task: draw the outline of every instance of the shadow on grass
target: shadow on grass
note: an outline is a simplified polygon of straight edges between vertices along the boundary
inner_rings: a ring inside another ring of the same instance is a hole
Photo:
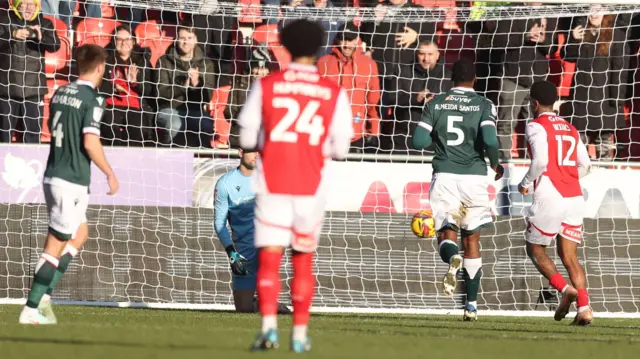
[[[164,344],[152,343],[154,344],[142,343],[136,343],[120,341],[100,341],[77,339],[42,338],[15,337],[5,336],[0,336],[0,342],[38,344],[51,344],[70,345],[93,346],[108,346],[126,348],[156,349],[167,350],[191,350],[206,349],[210,347],[200,345],[186,345]]]

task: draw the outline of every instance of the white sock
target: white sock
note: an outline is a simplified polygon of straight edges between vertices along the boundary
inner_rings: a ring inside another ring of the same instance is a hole
[[[277,329],[277,316],[273,315],[269,315],[267,316],[263,316],[262,319],[262,333],[266,333],[268,330],[273,329]]]
[[[471,305],[475,308],[477,308],[477,301],[470,301],[466,304]]]
[[[591,308],[588,306],[582,306],[584,307],[579,307],[578,309],[578,313],[580,313],[588,310]]]
[[[482,259],[480,258],[464,258],[463,263],[463,265],[466,270],[468,274],[470,279],[474,279],[476,275],[482,266]]]
[[[69,253],[72,257],[75,257],[78,253],[78,249],[77,249],[69,244],[67,244],[64,249],[62,255]]]
[[[306,325],[294,325],[293,327],[292,334],[293,340],[301,341],[302,342],[306,342],[307,338],[307,332],[308,326]]]
[[[41,300],[41,302],[45,302],[46,303],[51,301],[51,299],[50,295],[46,294],[44,294]]]

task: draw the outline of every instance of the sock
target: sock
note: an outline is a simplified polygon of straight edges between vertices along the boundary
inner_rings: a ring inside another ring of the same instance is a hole
[[[282,252],[273,252],[260,249],[258,254],[259,258],[259,267],[257,273],[257,289],[259,300],[259,308],[262,318],[262,332],[264,333],[269,330],[277,328],[277,322],[276,318],[278,306],[278,298],[280,290],[280,282],[279,269],[282,256]]]
[[[576,304],[578,308],[579,311],[588,309],[589,307],[589,297],[588,293],[586,289],[578,289],[577,303]],[[581,308],[586,308],[584,309]]]
[[[448,264],[450,263],[451,258],[459,253],[459,249],[456,243],[450,240],[444,240],[439,243],[439,253],[443,261]]]
[[[46,295],[48,298],[52,295],[54,287],[59,283],[62,277],[68,268],[69,265],[73,258],[77,255],[78,251],[77,249],[68,244],[67,244],[63,252],[59,262],[58,268],[47,290]]]
[[[26,306],[30,308],[37,308],[43,296],[46,292],[57,270],[58,264],[58,259],[44,252],[41,256],[36,268],[31,289],[28,296]]]
[[[477,296],[479,291],[480,285],[481,272],[482,262],[482,258],[464,258],[463,264],[464,270],[464,275],[467,298],[467,303],[475,303],[477,300]]]
[[[567,290],[568,286],[568,285],[566,281],[560,273],[555,274],[549,278],[549,282],[551,286],[552,286],[558,291],[562,293],[563,293]]]
[[[302,343],[306,342],[307,338],[307,330],[308,326],[306,325],[294,325],[293,328],[292,332],[292,336],[293,340],[301,341]]]
[[[314,292],[315,280],[312,271],[312,267],[313,253],[294,252],[292,259],[293,269],[294,273],[291,288],[293,311],[293,325],[294,327],[293,338],[297,340],[306,341],[306,328],[308,324],[310,316],[309,312]],[[299,329],[294,329],[299,326]]]

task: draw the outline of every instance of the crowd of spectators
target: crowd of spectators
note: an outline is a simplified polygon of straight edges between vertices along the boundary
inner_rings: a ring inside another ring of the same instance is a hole
[[[237,148],[238,127],[235,121],[253,81],[286,66],[289,58],[277,44],[277,32],[289,19],[310,18],[319,11],[336,6],[374,7],[375,21],[338,19],[320,21],[328,33],[326,46],[319,52],[318,71],[346,88],[352,103],[354,133],[352,148],[356,153],[377,153],[418,154],[408,145],[423,108],[430,98],[451,88],[449,66],[459,57],[475,59],[480,76],[476,89],[498,105],[498,131],[502,159],[525,156],[521,135],[524,121],[530,118],[528,91],[533,82],[546,78],[560,85],[562,99],[557,110],[577,127],[586,143],[591,144],[592,156],[604,160],[631,158],[635,152],[632,143],[640,140],[633,123],[638,42],[636,24],[640,18],[634,14],[577,16],[568,18],[540,18],[534,8],[530,18],[484,21],[472,10],[469,22],[426,22],[416,18],[390,19],[397,9],[444,6],[473,7],[475,2],[412,0],[355,0],[263,0],[262,4],[282,6],[265,9],[261,16],[228,17],[220,14],[192,15],[165,11],[112,8],[107,0],[102,3],[59,0],[12,0],[5,3],[0,14],[0,142],[37,143],[46,139],[47,101],[55,86],[74,79],[73,47],[91,40],[108,48],[107,70],[100,90],[107,102],[101,130],[104,144],[128,146],[173,146]],[[48,56],[64,50],[70,52],[65,66],[47,71]],[[80,26],[87,31],[101,32],[100,36],[82,36]],[[248,9],[259,0],[239,0]],[[92,18],[95,28],[87,28]],[[159,34],[150,35],[150,27]]]

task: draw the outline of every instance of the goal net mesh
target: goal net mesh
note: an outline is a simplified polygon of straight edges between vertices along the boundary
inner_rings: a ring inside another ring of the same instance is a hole
[[[363,133],[365,140],[348,161],[335,163],[335,179],[315,263],[318,284],[313,306],[318,310],[376,311],[447,311],[460,308],[465,300],[462,277],[456,296],[443,297],[440,280],[448,267],[440,260],[435,240],[419,240],[410,232],[410,217],[419,210],[429,208],[428,194],[431,171],[428,154],[394,150],[410,135],[411,125],[395,132],[400,121],[415,122],[410,112],[421,106],[410,103],[423,89],[429,70],[419,68],[415,55],[424,39],[435,41],[443,68],[449,68],[455,60],[465,56],[478,64],[479,91],[503,108],[504,53],[526,46],[543,47],[548,67],[544,76],[558,85],[563,103],[615,101],[613,127],[590,127],[591,113],[585,115],[592,156],[624,162],[602,164],[582,183],[588,196],[585,238],[579,253],[587,274],[592,305],[597,312],[637,314],[640,295],[640,219],[633,159],[637,134],[633,125],[636,52],[634,17],[640,6],[628,3],[604,5],[575,4],[515,5],[482,2],[416,1],[421,7],[381,8],[344,1],[325,8],[310,4],[266,5],[250,0],[235,2],[196,0],[130,1],[86,1],[102,5],[103,20],[89,18],[90,11],[79,8],[68,28],[54,22],[63,47],[58,54],[45,54],[48,95],[42,99],[45,118],[50,97],[55,88],[74,79],[73,49],[83,43],[120,46],[124,40],[114,30],[119,23],[130,26],[145,54],[150,75],[137,84],[151,89],[142,91],[140,108],[113,109],[124,114],[142,113],[143,143],[131,136],[106,153],[121,181],[121,191],[114,199],[105,195],[106,181],[94,171],[89,218],[90,238],[53,295],[56,300],[86,303],[133,303],[191,308],[229,308],[233,303],[230,269],[226,255],[213,230],[213,200],[215,183],[222,174],[238,165],[233,106],[240,108],[253,77],[247,65],[282,67],[290,60],[277,41],[278,25],[302,17],[321,21],[329,30],[329,38],[339,42],[345,30],[358,33],[358,56],[371,56],[355,75],[339,72],[352,65],[343,57],[336,62],[339,73],[326,73],[349,88],[353,107],[365,109],[358,121],[374,123],[380,117],[380,133]],[[519,196],[516,185],[524,174],[526,158],[522,129],[526,116],[504,135],[512,139],[512,146],[505,150],[512,159],[506,178],[490,186],[494,224],[482,233],[483,272],[479,308],[504,311],[553,310],[559,298],[524,254],[525,223],[522,215],[532,198]],[[0,303],[25,300],[47,230],[47,213],[40,185],[49,147],[9,144],[0,146],[2,178],[0,209]],[[203,87],[212,97],[191,102],[182,98],[183,105],[203,109],[198,126],[179,129],[197,138],[195,142],[169,143],[163,139],[167,132],[155,117],[172,98],[159,94],[161,86],[182,86],[186,78],[162,85],[163,56],[173,50],[177,26],[192,21],[203,53],[213,62],[214,84]],[[589,14],[616,15],[611,27],[614,32],[611,48],[623,41],[622,67],[585,69],[586,58],[566,59],[564,46],[570,43],[576,26],[589,24]],[[384,23],[417,25],[417,35],[405,50],[392,39],[380,46],[378,29],[388,29]],[[574,88],[585,87],[590,95],[616,87],[629,89],[617,98],[574,98]],[[550,44],[530,44],[531,26],[555,25],[547,34]],[[290,301],[286,290],[292,274],[287,258],[282,270],[284,303]],[[516,48],[497,46],[496,36],[521,40]],[[598,73],[616,71],[617,83],[600,83]],[[123,121],[116,130],[130,134],[140,127]],[[339,54],[340,46],[331,48],[332,42],[323,54]],[[44,121],[42,141],[51,139]],[[563,268],[552,247],[549,251],[559,268]],[[377,75],[370,73],[370,62],[378,68]],[[407,103],[397,102],[404,90]],[[382,60],[376,52],[392,55]],[[201,121],[213,123],[212,132]],[[108,97],[123,97],[114,90]],[[607,136],[613,145],[602,146]],[[22,141],[17,130],[13,141]],[[412,82],[422,83],[417,91]],[[523,98],[521,108],[529,106]]]

